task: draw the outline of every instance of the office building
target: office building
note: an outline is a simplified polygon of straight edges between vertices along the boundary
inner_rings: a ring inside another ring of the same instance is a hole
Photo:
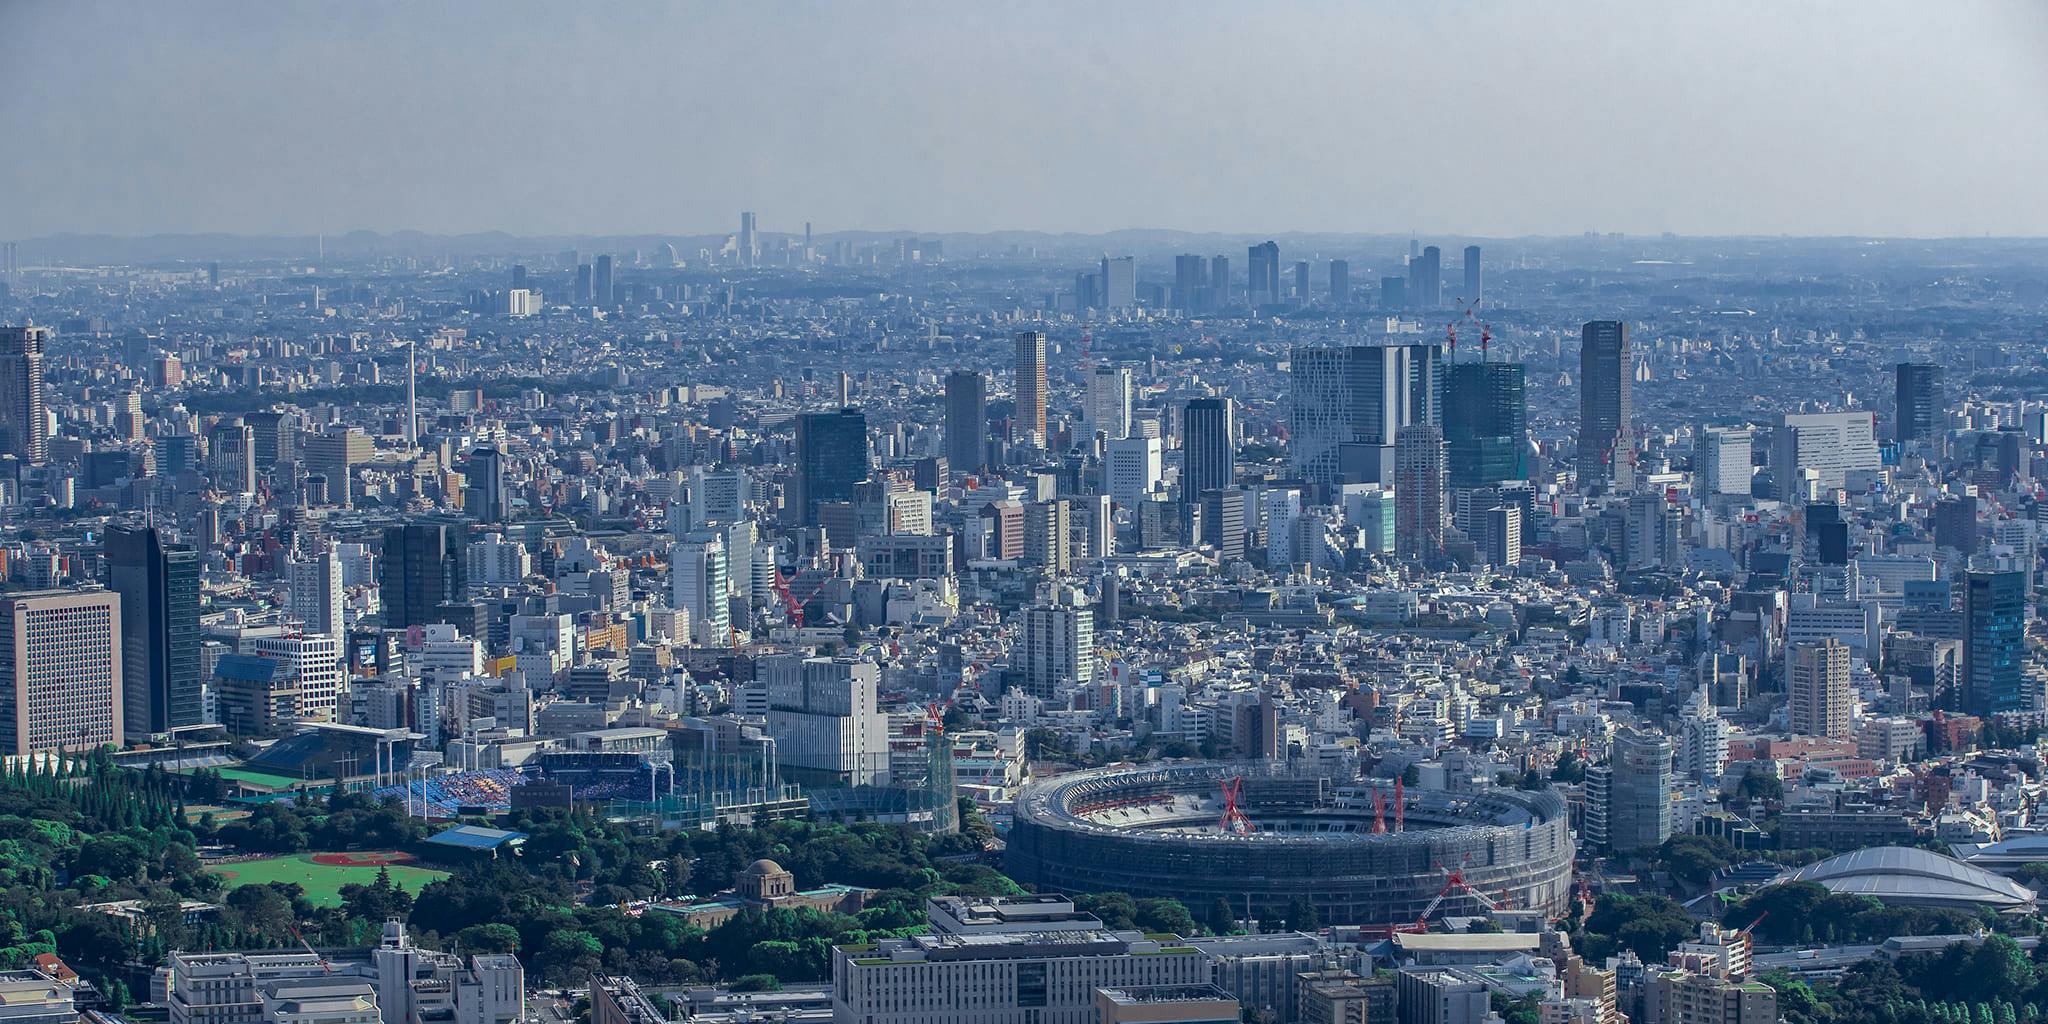
[[[10,454],[26,463],[40,465],[48,460],[47,388],[44,378],[45,351],[52,331],[46,326],[0,328],[0,453]]]
[[[1406,278],[1397,276],[1389,276],[1380,278],[1380,310],[1393,311],[1406,308],[1408,291]]]
[[[1482,362],[1478,363],[1454,363],[1446,367],[1442,424],[1448,448],[1448,486],[1455,491],[1528,479],[1525,377],[1523,364]]]
[[[1300,304],[1306,305],[1310,297],[1310,282],[1311,266],[1308,261],[1296,261],[1293,267],[1294,289],[1294,295]]]
[[[1015,408],[1012,434],[1014,439],[1041,447],[1047,442],[1047,341],[1043,332],[1025,331],[1016,336],[1013,392]]]
[[[109,587],[120,597],[125,740],[138,741],[177,729],[199,726],[206,722],[200,661],[200,557],[190,546],[171,544],[157,528],[115,524],[109,527],[104,541]]]
[[[1201,492],[1201,541],[1215,549],[1219,564],[1246,557],[1246,535],[1250,492],[1235,487]]]
[[[1841,739],[1851,736],[1852,690],[1850,676],[1850,649],[1835,637],[1825,637],[1817,642],[1790,646],[1787,652],[1787,685],[1789,700],[1789,729],[1796,734]]]
[[[1895,366],[1895,393],[1897,414],[1896,439],[1902,443],[1938,441],[1944,434],[1948,411],[1945,404],[1945,372],[1940,364],[1904,362]]]
[[[1489,989],[1481,980],[1457,969],[1419,966],[1403,968],[1396,975],[1398,1024],[1484,1024],[1491,1014]]]
[[[1093,610],[1074,602],[1065,594],[1053,603],[1025,609],[1021,642],[1022,666],[1026,693],[1044,700],[1055,700],[1071,690],[1089,685],[1095,678],[1096,659]]]
[[[1105,490],[1119,504],[1132,507],[1161,484],[1163,469],[1163,455],[1161,441],[1156,437],[1127,437],[1109,441],[1105,463]]]
[[[1591,321],[1583,325],[1579,375],[1580,393],[1580,417],[1576,460],[1580,490],[1592,492],[1606,490],[1612,482],[1629,479],[1634,459],[1630,437],[1632,361],[1627,325],[1620,321]]]
[[[332,636],[340,643],[347,640],[346,602],[341,561],[331,547],[290,566],[289,616],[307,631]],[[502,544],[494,534],[490,539],[501,548],[509,548],[524,555],[523,548],[515,544]],[[516,582],[526,574],[522,572],[502,582]]]
[[[959,1024],[977,1021],[1041,1021],[1045,1024],[1093,1024],[1103,1019],[1096,993],[1168,986],[1190,988],[1211,983],[1205,955],[1174,937],[1111,931],[1095,916],[1077,912],[1069,899],[1049,894],[991,898],[937,897],[926,905],[930,931],[869,946],[834,948],[832,960],[833,1019],[871,1024]],[[1127,1015],[1112,1020],[1151,1019]]]
[[[879,707],[880,668],[873,662],[846,657],[808,657],[798,654],[778,654],[761,659],[756,670],[768,693],[767,735],[774,737],[776,756],[784,776],[803,785],[879,785],[889,782],[889,718]]]
[[[1243,1019],[1240,1004],[1230,994],[1211,984],[1192,985],[1161,985],[1094,988],[1094,994],[1099,1024],[1213,1024]]]
[[[1051,573],[1066,573],[1072,569],[1073,529],[1070,503],[1062,498],[1049,501],[1028,503],[1023,508],[1024,518],[1023,562]]]
[[[755,211],[742,211],[740,228],[736,239],[737,261],[742,267],[753,267],[759,264],[760,248]]]
[[[1961,670],[1966,711],[1986,716],[2002,712],[2031,710],[2024,678],[2026,599],[2025,572],[2015,571],[1971,571],[1964,573],[1964,636]]]
[[[987,380],[980,372],[969,370],[954,370],[947,375],[944,385],[943,443],[949,470],[953,475],[978,476],[986,467],[987,434],[986,419]]]
[[[1607,782],[1608,794],[1606,824],[1608,847],[1621,854],[1660,846],[1673,832],[1671,793],[1673,778],[1674,746],[1669,738],[1659,733],[1625,729],[1615,735],[1611,750],[1611,776]]]
[[[1472,536],[1480,559],[1487,564],[1500,567],[1514,566],[1521,560],[1522,538],[1521,509],[1519,505],[1509,504],[1494,506],[1475,515]]]
[[[1090,441],[1098,435],[1113,441],[1128,436],[1132,431],[1133,374],[1130,368],[1100,364],[1088,374],[1084,399],[1083,431]]]
[[[1281,296],[1279,247],[1276,242],[1269,241],[1248,248],[1249,283],[1247,293],[1248,304],[1253,307],[1280,302]]]
[[[1350,304],[1349,261],[1339,259],[1330,261],[1328,270],[1329,280],[1329,303],[1334,308],[1341,309],[1348,308]]]
[[[464,472],[463,510],[478,523],[498,523],[507,520],[509,511],[509,495],[505,471],[506,455],[494,447],[480,446],[471,450]]]
[[[1481,304],[1482,296],[1481,246],[1469,245],[1463,251],[1463,289],[1460,297],[1467,307],[1476,307]]]
[[[596,257],[593,275],[593,300],[596,305],[608,307],[616,304],[617,300],[613,257],[608,254],[602,254]]]
[[[1416,309],[1427,310],[1439,308],[1442,304],[1441,263],[1441,249],[1434,245],[1423,248],[1420,260],[1411,263],[1409,270],[1409,298]]]
[[[1849,472],[1879,469],[1880,458],[1876,443],[1874,415],[1867,412],[1780,415],[1774,435],[1771,459],[1771,475],[1779,499],[1797,501],[1810,500],[1815,494],[1845,487]]]
[[[1980,542],[1977,497],[1965,496],[1943,499],[1936,503],[1932,518],[1933,532],[1936,545],[1968,556],[1977,552]]]
[[[1230,398],[1207,398],[1188,401],[1183,414],[1183,464],[1180,484],[1183,501],[1199,501],[1202,494],[1235,486],[1235,403]]]
[[[817,525],[820,504],[854,501],[855,485],[869,478],[870,458],[866,416],[858,410],[843,409],[832,412],[804,413],[797,416],[795,436],[797,463],[796,488],[797,498],[796,509],[801,525]]]
[[[378,583],[385,629],[401,629],[437,621],[439,606],[462,601],[466,587],[466,526],[461,523],[419,520],[385,528]]]
[[[671,607],[687,613],[693,642],[702,647],[725,647],[733,642],[729,604],[730,566],[723,533],[713,530],[699,530],[688,533],[674,544],[671,551]]]
[[[350,718],[347,688],[348,675],[341,641],[330,635],[298,631],[282,635],[257,637],[251,643],[248,653],[278,661],[290,667],[290,675],[296,679],[299,691],[298,719],[346,724]]]
[[[1210,258],[1210,302],[1213,308],[1223,308],[1229,306],[1233,292],[1229,257],[1220,254]]]
[[[124,658],[122,648],[122,612],[120,595],[110,590],[46,590],[0,594],[0,754],[17,755],[56,750],[83,750],[123,742],[125,734]]]
[[[1695,435],[1693,472],[1696,492],[1704,496],[1723,495],[1747,497],[1752,495],[1754,432],[1746,427],[1704,426]]]
[[[1135,256],[1126,256],[1113,258],[1105,256],[1101,259],[1099,285],[1101,292],[1102,307],[1109,309],[1127,309],[1137,305]]]
[[[1430,563],[1438,559],[1443,549],[1446,508],[1447,447],[1440,429],[1427,423],[1401,427],[1397,438],[1394,495],[1396,519],[1395,538],[1397,556],[1403,560]]]
[[[1443,391],[1441,347],[1433,343],[1421,344],[1295,348],[1290,354],[1290,460],[1298,477],[1326,491],[1346,482],[1387,482],[1392,474],[1397,431],[1411,424],[1440,425]]]

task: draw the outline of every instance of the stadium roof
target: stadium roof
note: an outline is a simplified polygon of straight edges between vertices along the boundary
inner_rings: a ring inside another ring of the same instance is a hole
[[[469,825],[457,825],[426,839],[427,843],[461,849],[482,851],[495,849],[509,842],[520,842],[528,838],[526,833]]]
[[[1772,883],[1815,882],[1836,893],[1871,896],[1888,903],[1960,909],[1987,907],[2004,910],[2032,910],[2037,894],[2011,880],[1924,849],[1892,846],[1856,850],[1782,874]]]

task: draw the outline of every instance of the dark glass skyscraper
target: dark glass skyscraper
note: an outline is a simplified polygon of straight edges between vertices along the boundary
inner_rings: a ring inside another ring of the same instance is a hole
[[[1456,491],[1527,478],[1525,374],[1522,363],[1457,363],[1447,367],[1442,424],[1448,445],[1449,487]]]
[[[1206,492],[1233,487],[1235,482],[1234,415],[1233,402],[1227,398],[1194,399],[1187,403],[1184,420],[1184,461],[1181,489],[1183,502],[1198,502]]]
[[[1626,438],[1631,416],[1632,361],[1626,324],[1621,321],[1591,321],[1583,325],[1579,383],[1581,406],[1577,458],[1580,490],[1602,489],[1613,476],[1613,460],[1633,457]]]
[[[1017,438],[1034,437],[1041,445],[1048,440],[1047,405],[1048,378],[1047,367],[1047,341],[1044,332],[1024,331],[1016,336],[1013,390],[1015,408],[1012,435]]]
[[[596,304],[603,306],[615,305],[616,297],[613,257],[607,253],[596,258],[594,274],[594,300]]]
[[[1432,309],[1440,307],[1442,302],[1441,265],[1441,249],[1436,246],[1428,246],[1423,249],[1420,259],[1410,266],[1409,298],[1418,309]]]
[[[1276,242],[1268,241],[1248,248],[1249,282],[1247,296],[1249,305],[1256,306],[1279,301],[1280,287],[1279,247]]]
[[[113,525],[104,538],[109,588],[120,595],[124,733],[129,740],[205,723],[200,665],[199,561],[197,552],[188,546],[168,544],[156,528]]]
[[[1481,246],[1469,245],[1464,250],[1463,282],[1462,299],[1468,305],[1475,306],[1480,303],[1482,295]]]
[[[1944,370],[1939,364],[1899,363],[1895,369],[1897,422],[1896,437],[1900,442],[1937,438],[1942,432],[1942,424],[1946,414],[1944,407]]]
[[[1348,260],[1331,260],[1329,267],[1330,305],[1335,308],[1348,308],[1350,298],[1349,269]]]
[[[493,447],[479,447],[471,450],[465,470],[464,510],[479,523],[496,523],[506,520],[509,501],[504,468],[505,455]]]
[[[1964,610],[1965,634],[1962,656],[1963,689],[1968,713],[1981,715],[2027,710],[2029,704],[2024,691],[2022,669],[2025,651],[2025,573],[2018,571],[1970,571],[1965,574]]]
[[[944,384],[943,435],[944,449],[951,473],[967,475],[979,474],[985,467],[985,453],[987,446],[986,405],[986,379],[980,372],[962,369],[949,372]]]
[[[855,494],[855,485],[869,476],[869,453],[865,414],[852,409],[798,415],[796,427],[799,509],[802,525],[817,525],[817,508],[820,503],[853,501]]]
[[[465,551],[468,531],[463,523],[434,520],[420,520],[384,529],[379,581],[384,627],[396,630],[436,622],[438,606],[460,601],[466,586]]]

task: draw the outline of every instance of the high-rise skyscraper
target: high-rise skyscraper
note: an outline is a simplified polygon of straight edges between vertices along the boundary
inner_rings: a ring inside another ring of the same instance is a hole
[[[1131,433],[1133,390],[1133,377],[1130,368],[1104,364],[1096,366],[1087,378],[1084,399],[1084,431],[1090,439],[1100,433],[1111,440],[1123,438]]]
[[[479,446],[470,452],[464,473],[465,483],[463,498],[465,512],[479,523],[496,523],[505,521],[508,515],[509,495],[505,474],[505,455],[495,447]]]
[[[1443,548],[1446,513],[1445,485],[1447,469],[1446,447],[1441,429],[1432,424],[1419,423],[1402,427],[1398,432],[1395,455],[1396,548],[1398,557],[1407,561],[1432,562],[1439,557]]]
[[[1387,482],[1393,468],[1393,448],[1399,428],[1415,423],[1441,423],[1442,378],[1441,348],[1432,343],[1426,344],[1296,348],[1290,354],[1290,456],[1298,476],[1326,490],[1342,482]]]
[[[152,734],[205,723],[200,662],[200,555],[189,546],[169,544],[156,528],[116,524],[108,528],[104,543],[110,589],[120,596],[126,740],[142,740]]]
[[[1520,363],[1454,363],[1447,367],[1442,424],[1448,447],[1449,487],[1455,491],[1488,486],[1505,481],[1528,479],[1524,366]]]
[[[760,250],[756,224],[756,213],[749,211],[741,212],[741,220],[737,243],[737,261],[742,266],[749,267],[758,266]]]
[[[855,496],[855,485],[869,477],[870,465],[866,418],[862,412],[851,408],[831,412],[804,413],[797,417],[796,434],[798,514],[803,525],[816,525],[820,503],[853,501]]]
[[[1183,418],[1183,447],[1184,461],[1180,484],[1183,502],[1199,502],[1206,492],[1235,486],[1235,409],[1232,399],[1221,397],[1189,400]]]
[[[1211,290],[1208,262],[1202,255],[1184,254],[1176,257],[1174,284],[1170,299],[1174,309],[1183,313],[1199,312],[1206,308]]]
[[[1232,284],[1229,257],[1219,254],[1210,259],[1210,302],[1212,308],[1223,308],[1229,306],[1232,298]]]
[[[1094,611],[1088,607],[1060,599],[1053,604],[1026,609],[1024,613],[1023,660],[1026,692],[1043,700],[1053,700],[1063,693],[1092,682],[1095,672]]]
[[[1438,246],[1428,246],[1423,249],[1420,259],[1410,266],[1409,298],[1417,309],[1434,309],[1442,306],[1441,251]]]
[[[1794,734],[1846,739],[1851,733],[1852,696],[1849,648],[1831,635],[1814,643],[1792,645],[1787,652],[1787,686],[1789,698],[1789,728]]]
[[[1015,401],[1013,437],[1043,445],[1047,440],[1047,342],[1043,332],[1025,331],[1016,336],[1013,392]]]
[[[609,254],[601,254],[596,258],[593,279],[594,301],[596,305],[609,307],[616,304],[616,294],[613,257]]]
[[[1897,414],[1896,437],[1899,442],[1922,441],[1936,439],[1942,435],[1947,414],[1944,395],[1945,370],[1938,364],[1905,362],[1895,366],[1895,385]]]
[[[699,530],[687,534],[676,542],[671,551],[671,607],[688,613],[692,639],[697,646],[724,647],[733,642],[728,599],[730,566],[723,533],[716,530]]]
[[[0,329],[0,452],[14,455],[26,463],[40,465],[48,460],[48,437],[44,372],[45,350],[50,338],[50,328],[31,326]]]
[[[1337,259],[1330,262],[1328,271],[1329,275],[1329,300],[1331,307],[1340,309],[1349,308],[1350,302],[1349,263],[1345,260]]]
[[[1845,487],[1848,472],[1877,470],[1881,463],[1875,435],[1875,418],[1870,412],[1851,412],[1781,415],[1774,431],[1770,468],[1777,498],[1790,501],[1802,494],[1802,481],[1810,481],[1820,492]]]
[[[1625,729],[1615,735],[1611,752],[1607,823],[1608,845],[1618,853],[1657,847],[1673,833],[1671,792],[1673,777],[1674,748],[1669,738],[1658,732]]]
[[[1466,305],[1476,307],[1481,303],[1482,293],[1481,247],[1477,245],[1469,245],[1464,250],[1463,281],[1463,289],[1461,297]]]
[[[1962,655],[1963,689],[1968,713],[1986,716],[2007,711],[2025,711],[2029,706],[2022,669],[2025,658],[2025,573],[2020,571],[1971,571],[1964,573],[1964,641]]]
[[[421,519],[384,529],[379,569],[379,586],[384,628],[399,629],[435,622],[440,605],[461,601],[466,587],[466,559],[467,527],[461,523]]]
[[[944,384],[943,444],[950,472],[963,475],[977,475],[985,469],[988,437],[986,423],[986,378],[978,371],[961,369],[949,372]]]
[[[1603,491],[1612,480],[1625,477],[1633,458],[1630,438],[1632,361],[1626,324],[1621,321],[1591,321],[1583,325],[1580,361],[1580,421],[1577,451],[1578,484],[1582,491]]]
[[[1255,307],[1280,301],[1280,287],[1279,248],[1276,242],[1269,241],[1248,248],[1249,283],[1247,293],[1248,304]]]
[[[1130,308],[1136,305],[1136,270],[1135,257],[1127,256],[1112,258],[1104,255],[1100,262],[1100,277],[1103,307],[1110,309]]]
[[[44,590],[0,595],[0,754],[17,755],[56,750],[85,750],[125,741],[121,607],[120,595],[108,590]]]
[[[345,645],[347,638],[346,603],[341,560],[330,547],[307,559],[293,563],[290,573],[289,613],[306,631],[334,637],[338,644]]]
[[[1311,266],[1308,261],[1297,261],[1294,265],[1294,292],[1297,302],[1306,305],[1310,298],[1310,286]]]
[[[574,303],[578,305],[586,305],[592,302],[594,290],[592,267],[588,264],[578,264],[575,269],[575,278],[573,288]]]

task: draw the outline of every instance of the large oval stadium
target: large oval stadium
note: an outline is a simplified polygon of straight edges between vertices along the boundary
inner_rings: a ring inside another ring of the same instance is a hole
[[[1408,790],[1397,801],[1393,785],[1337,786],[1322,778],[1275,774],[1269,766],[1226,762],[1173,762],[1075,772],[1029,784],[1017,800],[1004,869],[1019,882],[1048,892],[1124,891],[1136,897],[1176,897],[1199,916],[1221,896],[1239,914],[1277,920],[1297,897],[1308,897],[1322,923],[1372,927],[1411,924],[1442,894],[1449,871],[1458,870],[1471,888],[1504,905],[1557,915],[1570,897],[1573,848],[1564,801],[1555,793],[1491,789],[1474,793]],[[1460,889],[1443,899],[1439,913],[1477,913],[1480,900]]]

